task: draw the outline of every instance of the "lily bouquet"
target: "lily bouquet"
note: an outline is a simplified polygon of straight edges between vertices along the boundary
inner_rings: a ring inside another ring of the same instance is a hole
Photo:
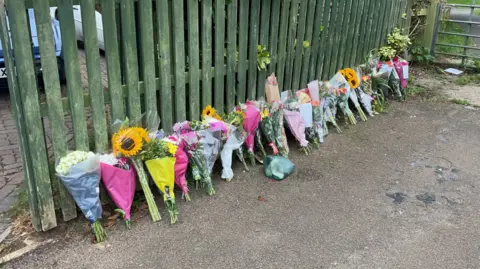
[[[136,174],[133,167],[126,158],[117,158],[112,154],[105,154],[100,156],[100,164],[101,178],[107,191],[114,202],[117,206],[119,208],[115,210],[123,216],[126,225],[129,230],[131,227],[131,208],[135,192],[136,184]]]
[[[56,168],[56,173],[74,199],[81,210],[90,223],[97,243],[105,241],[106,234],[100,221],[102,214],[102,209],[99,197],[100,171],[100,164],[99,157],[92,152],[74,151],[61,158]]]
[[[165,205],[170,216],[171,224],[176,223],[179,214],[176,203],[174,191],[175,179],[175,157],[178,146],[167,139],[154,139],[145,145],[145,148],[142,152],[142,157],[152,178],[159,189],[162,192]]]
[[[129,158],[133,164],[145,196],[151,217],[154,222],[162,220],[149,185],[147,176],[140,154],[146,143],[150,143],[151,139],[146,129],[139,127],[129,127],[129,122],[128,118],[122,122],[117,132],[113,134],[111,139],[112,141],[113,153],[115,157],[122,157]]]

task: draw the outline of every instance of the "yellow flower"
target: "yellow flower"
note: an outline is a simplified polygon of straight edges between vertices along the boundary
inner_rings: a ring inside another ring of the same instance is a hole
[[[119,153],[126,157],[131,157],[137,155],[143,147],[143,139],[140,134],[132,130],[132,128],[121,129],[118,133],[115,133],[112,137],[112,145],[114,154],[116,155]]]
[[[245,118],[245,113],[243,111],[239,110],[240,111],[235,111],[235,113],[239,115],[239,117],[240,115],[243,121]]]
[[[211,117],[215,117],[216,113],[216,110],[210,105],[209,105],[203,110],[202,115],[202,117],[206,117],[207,116]]]
[[[263,119],[269,116],[269,110],[268,109],[264,109],[261,113],[262,119]]]
[[[178,146],[171,143],[167,143],[168,152],[173,156],[175,156],[176,152],[177,152]]]
[[[138,127],[130,127],[129,129],[133,132],[137,133],[146,143],[150,142],[150,138],[146,129]]]

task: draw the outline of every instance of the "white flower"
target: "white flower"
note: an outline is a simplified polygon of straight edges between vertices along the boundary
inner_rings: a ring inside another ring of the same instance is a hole
[[[65,157],[61,158],[59,163],[56,168],[56,172],[60,175],[67,175],[69,172],[72,166],[77,164],[95,155],[93,152],[75,151],[73,151],[65,156]]]

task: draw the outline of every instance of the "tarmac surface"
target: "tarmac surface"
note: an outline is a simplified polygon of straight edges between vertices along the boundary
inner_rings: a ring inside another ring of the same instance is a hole
[[[193,191],[191,204],[179,200],[180,222],[173,226],[168,225],[168,216],[159,200],[163,221],[153,224],[148,216],[135,223],[130,231],[119,223],[108,230],[109,237],[105,245],[92,245],[87,235],[77,232],[59,232],[53,243],[44,246],[19,259],[6,264],[4,268],[281,268],[420,268],[451,269],[480,268],[480,186],[479,182],[480,166],[480,111],[452,104],[411,101],[404,103],[393,103],[390,113],[378,116],[354,127],[345,126],[343,134],[332,133],[321,148],[308,157],[294,149],[290,156],[297,167],[296,173],[282,183],[271,182],[263,176],[260,165],[246,173],[238,162],[235,166],[236,177],[229,184],[215,177],[216,196],[208,197],[201,191]]]

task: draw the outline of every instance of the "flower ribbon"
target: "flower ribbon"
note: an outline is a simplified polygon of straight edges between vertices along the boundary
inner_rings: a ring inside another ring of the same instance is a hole
[[[280,152],[279,151],[275,143],[273,142],[272,142],[268,144],[272,149],[273,150],[273,154],[276,155]]]

